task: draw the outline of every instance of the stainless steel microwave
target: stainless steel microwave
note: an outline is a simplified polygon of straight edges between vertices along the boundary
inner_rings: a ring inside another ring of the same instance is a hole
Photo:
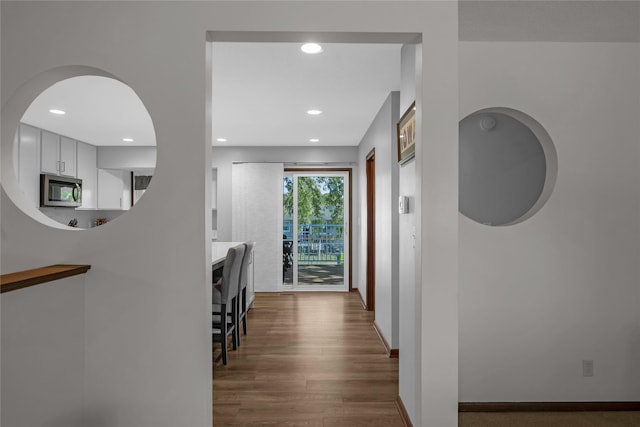
[[[40,174],[40,206],[47,207],[81,207],[82,201],[82,179],[45,174]]]

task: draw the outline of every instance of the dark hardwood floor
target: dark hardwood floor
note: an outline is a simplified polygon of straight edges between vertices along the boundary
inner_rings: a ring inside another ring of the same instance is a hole
[[[364,310],[359,296],[356,292],[346,293],[324,293],[256,294],[255,309],[250,310],[248,320],[248,335],[242,337],[241,346],[238,350],[229,352],[228,366],[224,366],[220,359],[220,344],[214,346],[213,412],[214,426],[294,426],[353,427],[404,426],[394,402],[398,394],[398,359],[389,359],[372,325],[372,313]]]

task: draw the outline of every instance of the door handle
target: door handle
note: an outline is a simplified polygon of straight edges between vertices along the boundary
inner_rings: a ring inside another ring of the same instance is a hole
[[[79,184],[75,184],[75,186],[73,190],[72,191],[72,197],[75,202],[78,202],[80,197],[81,192],[81,188]]]

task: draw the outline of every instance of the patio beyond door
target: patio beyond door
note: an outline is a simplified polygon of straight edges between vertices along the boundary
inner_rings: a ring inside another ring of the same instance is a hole
[[[311,290],[348,291],[348,223],[348,172],[285,172],[283,184],[283,284],[297,290]]]

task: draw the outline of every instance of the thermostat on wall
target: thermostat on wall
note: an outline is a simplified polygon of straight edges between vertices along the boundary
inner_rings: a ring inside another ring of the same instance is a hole
[[[405,214],[409,212],[409,205],[408,207],[409,202],[409,198],[405,196],[400,196],[398,206],[399,214]]]

